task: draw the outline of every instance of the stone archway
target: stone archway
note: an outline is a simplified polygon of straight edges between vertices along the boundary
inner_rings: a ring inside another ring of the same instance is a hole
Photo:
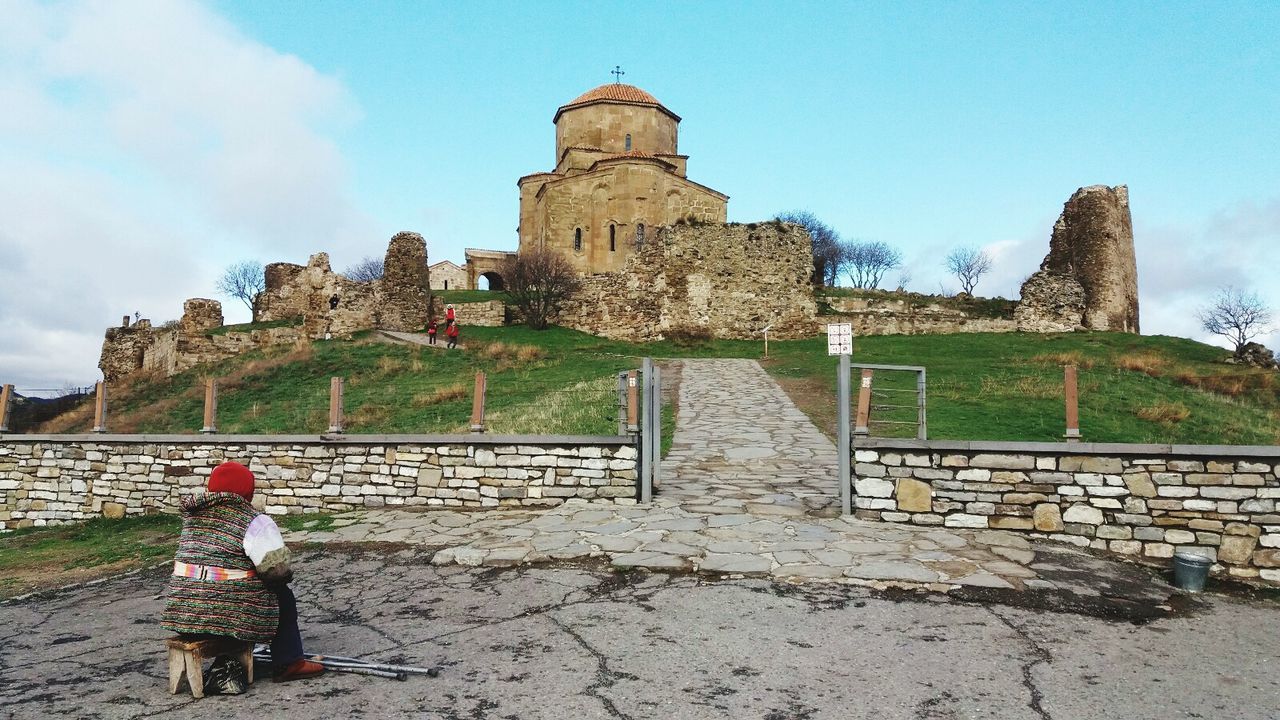
[[[488,290],[493,291],[501,291],[505,290],[505,283],[501,275],[495,271],[489,271],[481,274],[479,277],[485,279],[488,283]]]
[[[501,276],[500,269],[505,260],[516,256],[516,252],[467,249],[465,255],[469,289],[480,289],[479,280],[483,277],[489,280],[490,290],[500,290],[506,287]]]

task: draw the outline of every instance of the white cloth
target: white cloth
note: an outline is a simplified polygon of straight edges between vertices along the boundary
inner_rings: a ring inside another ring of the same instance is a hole
[[[243,543],[244,550],[255,566],[260,566],[268,554],[286,548],[278,527],[270,517],[264,514],[258,514],[247,528]]]

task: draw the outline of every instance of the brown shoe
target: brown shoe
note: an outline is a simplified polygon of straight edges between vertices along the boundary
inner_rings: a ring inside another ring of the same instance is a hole
[[[310,678],[318,676],[325,672],[325,667],[319,663],[303,659],[299,659],[286,667],[281,673],[277,674],[273,679],[277,682],[283,682]]]

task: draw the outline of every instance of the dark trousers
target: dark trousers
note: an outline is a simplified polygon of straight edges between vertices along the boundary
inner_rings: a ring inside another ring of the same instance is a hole
[[[276,591],[279,607],[279,616],[277,632],[271,644],[272,665],[277,672],[283,670],[286,666],[303,657],[303,647],[298,625],[297,603],[294,595],[288,585],[281,585]]]

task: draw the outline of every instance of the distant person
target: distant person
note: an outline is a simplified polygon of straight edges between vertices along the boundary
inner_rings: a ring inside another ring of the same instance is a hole
[[[446,330],[446,335],[448,338],[447,348],[450,349],[456,348],[459,335],[459,327],[457,323],[451,320],[448,323]]]
[[[216,635],[257,643],[270,643],[276,681],[287,681],[313,677],[324,673],[324,666],[305,659],[298,624],[296,600],[288,584],[292,578],[290,554],[274,521],[251,506],[255,482],[254,474],[240,463],[226,462],[215,467],[208,480],[208,491],[182,498],[180,502],[183,523],[161,626],[184,636]]]
[[[340,300],[338,295],[336,293],[330,297],[329,302],[329,306],[331,311],[336,310],[339,304]]]
[[[446,310],[446,319],[447,323],[451,323],[455,321],[455,312],[453,304],[448,304]]]
[[[437,332],[437,322],[433,318],[429,323],[427,328],[428,344],[432,345],[436,344]]]

